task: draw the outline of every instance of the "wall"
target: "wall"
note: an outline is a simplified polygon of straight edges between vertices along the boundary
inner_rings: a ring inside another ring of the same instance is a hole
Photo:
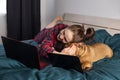
[[[43,28],[51,22],[55,17],[55,0],[41,0],[41,27]]]
[[[1,36],[6,36],[6,0],[0,0],[0,44],[1,42]]]
[[[61,15],[64,13],[74,13],[88,15],[95,16],[106,17],[111,18],[120,19],[120,0],[56,0],[55,5],[56,9],[55,10],[56,16]]]

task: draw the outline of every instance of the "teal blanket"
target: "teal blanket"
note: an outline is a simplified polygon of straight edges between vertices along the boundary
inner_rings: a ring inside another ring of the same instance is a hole
[[[2,43],[0,46],[0,80],[120,80],[120,41],[120,34],[116,34],[112,36],[106,31],[104,30],[97,30],[93,42],[90,43],[93,43],[102,42],[110,46],[112,49],[114,53],[114,55],[112,59],[110,59],[106,58],[98,61],[94,63],[92,70],[89,71],[82,74],[81,73],[71,69],[72,70],[67,70],[60,68],[51,66],[51,65],[41,70],[35,69],[31,69],[27,67],[21,63],[17,61],[12,59],[6,58],[4,49]],[[35,45],[37,44],[32,41],[30,40],[25,42],[29,43],[33,45]]]

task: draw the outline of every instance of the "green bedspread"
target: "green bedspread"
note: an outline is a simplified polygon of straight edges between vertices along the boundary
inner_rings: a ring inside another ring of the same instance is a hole
[[[112,36],[104,30],[97,30],[95,36],[94,41],[92,43],[102,42],[109,45],[112,49],[114,51],[114,55],[112,59],[110,59],[106,58],[98,61],[94,63],[93,69],[89,71],[82,74],[81,73],[71,69],[72,70],[66,70],[61,68],[53,67],[51,65],[47,67],[42,70],[35,69],[31,69],[27,67],[21,63],[15,60],[14,60],[7,58],[6,58],[4,49],[2,43],[0,46],[0,80],[120,80],[120,34],[116,34],[113,36]],[[35,45],[35,42],[31,43],[31,41],[28,41],[29,44],[29,42],[34,45]]]

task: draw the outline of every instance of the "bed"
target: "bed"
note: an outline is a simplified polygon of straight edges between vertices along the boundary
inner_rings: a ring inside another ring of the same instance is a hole
[[[31,69],[27,67],[18,61],[11,59],[6,57],[3,45],[1,43],[0,46],[0,80],[120,80],[120,28],[120,20],[105,18],[101,17],[91,16],[82,15],[78,14],[67,13],[63,15],[64,19],[63,23],[70,24],[84,24],[87,29],[87,27],[91,27],[95,28],[96,31],[94,39],[92,42],[93,43],[102,42],[110,46],[112,49],[114,53],[114,56],[110,59],[106,58],[98,61],[94,63],[92,70],[89,71],[84,73],[83,74],[72,69],[68,70],[62,69],[63,68],[54,67],[51,65],[50,65],[45,68],[41,70],[35,69]],[[23,42],[33,45],[37,45],[38,44],[31,40],[27,40]]]

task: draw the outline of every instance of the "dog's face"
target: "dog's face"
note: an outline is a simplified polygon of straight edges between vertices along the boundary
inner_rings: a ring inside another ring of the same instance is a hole
[[[69,43],[71,44],[67,44],[65,48],[61,51],[63,54],[76,56],[81,55],[81,52],[83,52],[83,47],[84,43]]]
[[[77,56],[81,56],[85,51],[85,43],[81,42],[76,44],[75,42],[76,50],[75,55]]]
[[[65,47],[61,52],[65,54],[75,56],[76,54],[75,55],[77,48],[76,44],[77,45],[76,43],[73,43],[71,44],[66,45],[66,49]]]

